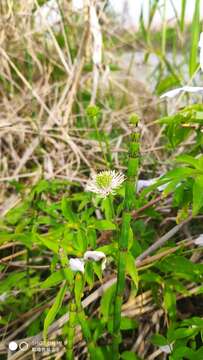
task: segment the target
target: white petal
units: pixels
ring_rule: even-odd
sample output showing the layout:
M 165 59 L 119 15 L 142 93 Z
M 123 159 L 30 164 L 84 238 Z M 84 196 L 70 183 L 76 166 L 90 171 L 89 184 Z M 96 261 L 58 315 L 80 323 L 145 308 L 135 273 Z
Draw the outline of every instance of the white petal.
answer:
M 183 91 L 188 92 L 195 92 L 193 93 L 198 92 L 202 92 L 203 91 L 203 87 L 194 86 L 196 87 L 190 86 L 184 86 L 182 89 Z
M 143 180 L 138 180 L 137 185 L 137 192 L 154 184 L 160 179 L 158 178 L 151 178 L 153 179 Z M 164 191 L 168 184 L 164 184 L 162 185 L 161 185 L 157 187 L 158 191 Z
M 84 255 L 84 259 L 85 261 L 89 260 L 100 261 L 102 259 L 106 258 L 106 256 L 103 252 L 97 251 L 86 251 Z
M 182 88 L 178 88 L 171 90 L 161 95 L 160 98 L 164 98 L 167 97 L 172 98 L 179 94 L 182 90 Z
M 152 178 L 154 179 L 142 180 L 138 180 L 137 185 L 137 192 L 138 192 L 143 189 L 149 187 L 149 186 L 154 184 L 157 180 L 156 178 Z
M 203 32 L 200 33 L 200 37 L 198 45 L 201 49 L 203 46 Z
M 168 345 L 160 346 L 160 350 L 165 353 L 168 354 L 170 354 L 172 352 L 173 346 L 171 343 L 170 345 Z
M 168 185 L 168 183 L 164 183 L 166 184 L 163 184 L 157 187 L 158 191 L 160 191 L 160 192 L 165 190 Z
M 78 271 L 84 273 L 84 263 L 83 259 L 75 258 L 70 258 L 69 261 L 69 265 L 72 271 L 76 272 Z
M 189 92 L 194 93 L 199 92 L 203 92 L 203 87 L 200 87 L 196 86 L 198 87 L 194 86 L 196 87 L 190 86 L 183 86 L 183 87 L 171 90 L 167 92 L 160 96 L 160 98 L 166 98 L 164 97 L 172 98 L 179 94 L 179 93 L 184 92 Z M 203 68 L 203 63 L 202 66 Z
M 201 234 L 198 238 L 194 240 L 194 244 L 199 246 L 203 246 L 203 234 Z
M 119 187 L 125 179 L 125 177 L 122 173 L 118 173 L 114 170 L 112 171 L 102 171 L 97 174 L 92 175 L 90 180 L 87 182 L 85 190 L 88 191 L 95 193 L 104 198 L 110 194 L 114 195 L 115 193 L 115 189 Z M 102 177 L 103 176 L 108 176 L 110 179 L 109 183 L 105 186 L 101 185 L 98 184 L 98 179 Z

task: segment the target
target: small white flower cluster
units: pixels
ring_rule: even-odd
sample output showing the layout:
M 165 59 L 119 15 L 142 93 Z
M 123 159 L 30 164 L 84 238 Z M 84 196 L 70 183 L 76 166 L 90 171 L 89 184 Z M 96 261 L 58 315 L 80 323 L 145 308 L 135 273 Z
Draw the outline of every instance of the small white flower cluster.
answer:
M 106 256 L 103 252 L 97 251 L 86 251 L 83 258 L 70 258 L 69 263 L 70 269 L 74 272 L 79 272 L 84 273 L 84 266 L 86 261 L 92 260 L 96 262 L 101 261 L 102 261 L 102 270 L 106 269 L 105 268 L 106 262 Z
M 178 95 L 182 92 L 187 92 L 192 93 L 203 92 L 203 87 L 189 86 L 182 86 L 184 87 L 177 88 L 169 91 L 161 95 L 160 98 L 173 98 Z M 200 67 L 203 72 L 203 31 L 200 35 L 199 44 L 198 43 L 200 50 L 200 60 L 199 58 L 200 63 Z
M 86 191 L 89 191 L 95 193 L 104 198 L 108 196 L 110 194 L 114 195 L 117 188 L 119 188 L 125 179 L 125 177 L 122 173 L 118 173 L 114 170 L 112 171 L 103 171 L 97 174 L 92 176 L 92 177 L 87 183 L 86 187 Z

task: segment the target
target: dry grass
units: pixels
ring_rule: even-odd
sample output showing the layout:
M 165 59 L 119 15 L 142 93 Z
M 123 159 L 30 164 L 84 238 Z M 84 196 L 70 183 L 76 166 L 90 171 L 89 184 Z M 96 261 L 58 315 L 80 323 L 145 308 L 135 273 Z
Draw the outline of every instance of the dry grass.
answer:
M 63 21 L 57 25 L 60 35 L 50 27 L 40 32 L 34 27 L 33 13 L 38 7 L 36 0 L 24 1 L 2 0 L 0 7 L 1 15 L 0 26 L 1 30 L 0 49 L 1 56 L 0 71 L 0 165 L 1 173 L 0 208 L 2 214 L 15 203 L 16 198 L 10 195 L 11 189 L 9 183 L 13 180 L 21 180 L 30 185 L 36 183 L 40 177 L 69 179 L 78 181 L 83 184 L 91 169 L 100 169 L 105 167 L 100 147 L 97 141 L 91 138 L 93 128 L 85 119 L 85 111 L 89 101 L 84 100 L 85 92 L 89 97 L 94 91 L 94 97 L 102 106 L 102 118 L 98 129 L 105 131 L 110 137 L 110 146 L 117 168 L 121 167 L 119 156 L 125 149 L 123 141 L 129 132 L 128 123 L 128 116 L 134 112 L 138 112 L 141 116 L 141 126 L 144 139 L 142 147 L 143 153 L 153 153 L 156 159 L 160 160 L 159 138 L 154 141 L 154 133 L 157 129 L 151 124 L 157 115 L 155 109 L 155 100 L 148 91 L 145 85 L 135 80 L 136 74 L 131 73 L 131 64 L 117 73 L 109 71 L 109 63 L 116 63 L 120 65 L 116 46 L 102 53 L 105 65 L 98 69 L 99 81 L 95 86 L 95 71 L 84 71 L 84 65 L 90 64 L 91 56 L 91 39 L 88 19 L 88 15 L 82 15 L 73 14 L 69 3 L 60 0 L 60 8 L 63 14 Z M 100 11 L 103 23 L 102 30 L 107 39 L 113 35 L 108 35 L 109 21 Z M 115 106 L 112 107 L 107 99 L 110 94 Z M 111 132 L 116 129 L 119 135 L 111 137 Z M 9 196 L 8 204 L 5 206 L 4 199 Z

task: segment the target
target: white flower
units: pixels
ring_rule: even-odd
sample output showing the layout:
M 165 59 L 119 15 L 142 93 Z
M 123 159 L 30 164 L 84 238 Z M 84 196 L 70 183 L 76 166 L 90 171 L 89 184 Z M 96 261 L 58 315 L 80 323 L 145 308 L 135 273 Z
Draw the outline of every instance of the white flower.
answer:
M 99 261 L 105 258 L 106 256 L 103 252 L 99 251 L 86 251 L 84 255 L 84 259 L 85 261 L 90 260 Z
M 194 240 L 194 244 L 199 246 L 203 246 L 203 234 L 201 234 L 198 238 Z
M 161 346 L 159 347 L 161 351 L 167 354 L 170 354 L 172 352 L 173 348 L 173 344 L 169 344 L 171 345 L 167 345 Z
M 72 271 L 75 272 L 80 272 L 84 273 L 84 261 L 83 259 L 75 258 L 70 258 L 69 261 L 69 265 Z
M 84 260 L 87 261 L 89 260 L 93 260 L 97 262 L 101 260 L 102 260 L 102 270 L 104 270 L 106 266 L 106 256 L 103 252 L 99 251 L 86 251 L 84 255 Z
M 203 32 L 201 32 L 199 42 L 199 44 L 198 44 L 200 48 L 200 65 L 202 72 L 203 70 Z
M 203 92 L 203 87 L 200 87 L 196 86 L 198 87 L 188 86 L 182 86 L 184 87 L 177 88 L 169 91 L 161 95 L 160 98 L 166 98 L 164 97 L 171 98 L 172 98 L 178 95 L 179 93 L 184 92 L 196 93 L 197 92 Z
M 89 180 L 86 186 L 86 191 L 89 191 L 97 194 L 104 198 L 110 194 L 115 194 L 115 190 L 120 187 L 120 186 L 123 182 L 125 179 L 124 175 L 113 170 L 114 171 L 103 171 L 97 174 L 92 176 L 92 179 Z

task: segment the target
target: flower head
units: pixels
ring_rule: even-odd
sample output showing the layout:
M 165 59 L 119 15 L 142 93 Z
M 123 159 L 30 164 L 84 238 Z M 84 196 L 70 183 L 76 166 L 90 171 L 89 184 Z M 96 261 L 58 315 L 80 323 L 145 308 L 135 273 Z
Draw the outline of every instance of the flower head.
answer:
M 115 194 L 115 190 L 120 187 L 120 186 L 123 182 L 125 179 L 124 175 L 122 173 L 118 173 L 114 170 L 112 171 L 103 171 L 97 174 L 92 176 L 92 179 L 89 180 L 86 186 L 86 191 L 89 191 L 97 194 L 104 198 L 110 194 Z
M 84 261 L 83 259 L 75 258 L 71 258 L 69 259 L 69 263 L 70 269 L 74 272 L 80 272 L 84 273 Z
M 90 260 L 99 261 L 105 258 L 106 257 L 104 253 L 100 251 L 86 251 L 84 255 L 84 259 L 85 261 Z

